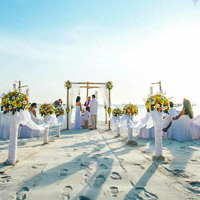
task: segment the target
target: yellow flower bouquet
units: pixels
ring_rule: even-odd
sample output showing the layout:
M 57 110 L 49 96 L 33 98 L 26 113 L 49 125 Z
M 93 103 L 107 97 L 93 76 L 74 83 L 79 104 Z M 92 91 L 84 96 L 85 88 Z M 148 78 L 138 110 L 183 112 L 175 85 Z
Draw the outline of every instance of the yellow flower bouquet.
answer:
M 39 113 L 41 116 L 45 116 L 50 115 L 55 113 L 55 107 L 53 105 L 49 104 L 42 104 L 39 109 Z
M 122 116 L 123 112 L 120 108 L 115 108 L 114 110 L 113 108 L 112 115 L 115 116 Z
M 65 86 L 68 90 L 69 89 L 72 87 L 72 84 L 69 80 L 65 82 Z
M 27 110 L 29 107 L 29 102 L 28 97 L 23 93 L 19 93 L 21 92 L 13 91 L 15 92 L 10 92 L 2 97 L 1 107 L 1 111 L 5 114 L 10 112 L 14 115 L 15 113 L 20 111 L 21 110 Z
M 156 111 L 168 113 L 169 109 L 170 109 L 169 105 L 169 101 L 168 100 L 165 96 L 160 94 L 155 94 L 157 95 L 153 95 L 148 98 L 147 99 L 145 104 L 147 111 L 147 112 Z
M 123 109 L 123 113 L 129 115 L 137 115 L 138 113 L 138 107 L 136 105 L 132 104 L 129 104 L 125 105 Z
M 58 106 L 58 107 L 55 108 L 55 115 L 58 116 L 64 115 L 65 113 L 63 108 Z

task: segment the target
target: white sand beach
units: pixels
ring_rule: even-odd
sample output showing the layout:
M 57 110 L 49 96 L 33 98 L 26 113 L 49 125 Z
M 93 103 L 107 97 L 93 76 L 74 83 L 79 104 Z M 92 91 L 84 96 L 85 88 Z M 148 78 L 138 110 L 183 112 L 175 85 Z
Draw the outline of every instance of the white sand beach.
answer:
M 152 159 L 154 152 L 154 140 L 136 139 L 138 146 L 131 146 L 125 145 L 127 132 L 126 128 L 122 129 L 123 136 L 115 139 L 115 128 L 111 131 L 107 131 L 107 126 L 102 123 L 96 131 L 84 130 L 62 130 L 60 139 L 51 133 L 49 144 L 42 146 L 43 138 L 35 139 L 18 139 L 18 163 L 14 166 L 7 166 L 2 163 L 7 159 L 8 147 L 8 141 L 0 141 L 0 199 L 4 200 L 15 199 L 28 199 L 33 200 L 37 199 L 50 200 L 60 199 L 101 200 L 113 199 L 117 200 L 146 199 L 176 200 L 191 199 L 200 199 L 200 145 L 199 141 L 181 143 L 179 142 L 166 139 L 163 140 L 163 149 L 164 161 L 157 161 Z

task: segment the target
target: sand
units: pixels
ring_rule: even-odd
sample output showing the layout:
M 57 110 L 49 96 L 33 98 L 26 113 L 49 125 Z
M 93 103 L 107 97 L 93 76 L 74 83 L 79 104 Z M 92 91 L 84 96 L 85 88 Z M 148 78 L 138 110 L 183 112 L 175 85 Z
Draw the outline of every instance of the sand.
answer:
M 43 138 L 35 139 L 18 139 L 18 158 L 19 162 L 14 166 L 5 166 L 3 163 L 7 157 L 8 141 L 0 141 L 0 199 L 5 200 L 9 199 L 52 200 L 60 199 L 63 200 L 75 199 L 86 200 L 105 200 L 109 199 L 113 200 L 152 199 L 171 200 L 200 199 L 200 141 L 188 142 L 182 143 L 166 139 L 163 140 L 163 153 L 165 160 L 158 161 L 153 159 L 154 151 L 154 140 L 136 139 L 138 146 L 130 146 L 126 145 L 127 128 L 122 128 L 122 137 L 114 138 L 116 129 L 112 126 L 112 131 L 106 131 L 107 127 L 103 123 L 99 123 L 99 128 L 93 131 L 87 130 L 65 130 L 61 131 L 61 138 L 55 137 L 56 132 L 51 133 L 49 144 L 42 146 Z

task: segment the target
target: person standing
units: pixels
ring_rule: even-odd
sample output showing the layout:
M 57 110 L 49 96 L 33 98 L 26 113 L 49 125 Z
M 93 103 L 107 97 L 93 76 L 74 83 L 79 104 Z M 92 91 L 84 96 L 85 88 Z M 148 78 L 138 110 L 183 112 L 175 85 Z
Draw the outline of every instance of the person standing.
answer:
M 74 129 L 81 129 L 82 127 L 81 113 L 82 109 L 80 100 L 81 100 L 80 96 L 77 96 L 76 101 L 76 105 L 75 120 Z
M 86 99 L 84 106 L 87 108 L 88 107 L 88 113 L 89 111 L 90 113 L 90 106 L 89 108 L 88 105 L 89 107 L 90 100 L 91 102 L 91 97 L 89 96 L 87 101 Z
M 92 128 L 91 128 L 92 130 L 97 129 L 97 118 L 98 104 L 97 99 L 96 101 L 95 96 L 93 93 L 92 98 L 92 99 L 89 104 L 90 110 L 91 124 Z

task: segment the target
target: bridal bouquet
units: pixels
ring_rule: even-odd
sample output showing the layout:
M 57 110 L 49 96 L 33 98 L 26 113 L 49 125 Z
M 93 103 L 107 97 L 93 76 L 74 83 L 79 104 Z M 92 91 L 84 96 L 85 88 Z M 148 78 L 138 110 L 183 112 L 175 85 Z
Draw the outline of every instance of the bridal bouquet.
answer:
M 39 109 L 39 114 L 41 114 L 41 116 L 45 116 L 50 115 L 55 113 L 55 107 L 53 105 L 49 104 L 42 104 Z
M 168 100 L 165 96 L 160 94 L 155 94 L 157 95 L 153 95 L 148 98 L 147 99 L 145 104 L 147 111 L 147 112 L 156 111 L 168 113 L 168 112 L 170 108 L 169 109 L 169 104 Z
M 138 113 L 138 107 L 136 105 L 132 104 L 129 104 L 125 105 L 123 109 L 123 113 L 129 115 L 137 115 Z
M 55 108 L 55 115 L 58 116 L 64 115 L 65 113 L 63 108 L 58 106 L 58 107 Z
M 112 115 L 115 116 L 122 116 L 123 112 L 120 108 L 115 108 L 114 110 L 113 108 Z
M 21 110 L 27 110 L 29 107 L 29 102 L 28 97 L 23 93 L 19 93 L 21 92 L 13 91 L 15 92 L 10 92 L 2 97 L 1 108 L 1 112 L 2 110 L 4 114 L 10 112 L 14 115 L 15 113 L 20 111 Z

